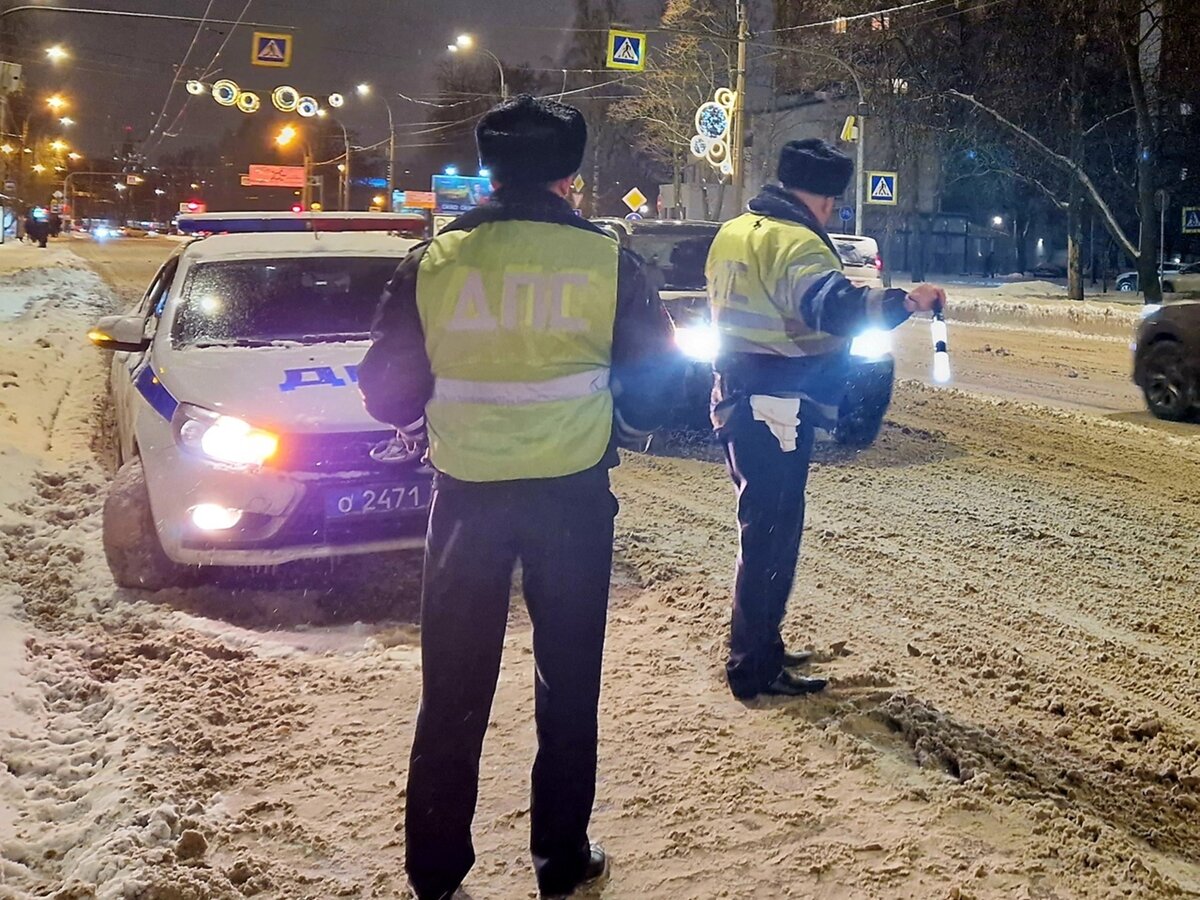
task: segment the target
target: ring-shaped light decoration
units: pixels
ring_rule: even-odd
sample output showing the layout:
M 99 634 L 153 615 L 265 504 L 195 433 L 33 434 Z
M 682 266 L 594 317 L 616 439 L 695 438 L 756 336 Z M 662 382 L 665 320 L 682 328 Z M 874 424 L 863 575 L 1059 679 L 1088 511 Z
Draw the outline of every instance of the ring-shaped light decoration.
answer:
M 733 165 L 731 159 L 726 159 L 720 164 L 719 169 L 722 174 L 727 175 L 733 175 Z
M 707 156 L 709 148 L 709 139 L 702 135 L 698 134 L 693 136 L 690 142 L 690 151 L 695 157 L 703 159 Z
M 280 111 L 287 113 L 294 112 L 300 99 L 300 95 L 296 89 L 288 85 L 281 85 L 274 89 L 271 96 L 273 105 Z
M 714 99 L 716 103 L 732 111 L 736 97 L 736 93 L 729 88 L 724 87 L 716 90 L 714 94 Z
M 301 117 L 310 118 L 316 116 L 320 108 L 319 102 L 313 97 L 307 96 L 300 97 L 296 107 L 296 111 Z
M 241 93 L 239 86 L 233 81 L 229 79 L 221 79 L 213 84 L 212 89 L 213 99 L 219 104 L 223 106 L 230 107 L 235 105 Z
M 700 135 L 713 140 L 723 138 L 728 131 L 730 122 L 729 111 L 721 105 L 711 101 L 703 104 L 697 109 L 695 120 L 696 130 Z
M 333 93 L 328 96 L 327 101 L 329 106 L 333 108 L 340 108 L 345 104 L 345 99 L 343 95 L 339 93 Z
M 710 141 L 707 157 L 708 161 L 715 167 L 719 167 L 728 157 L 728 144 L 723 140 Z
M 257 112 L 261 105 L 261 100 L 257 94 L 249 91 L 242 91 L 237 98 L 237 108 L 244 113 L 249 114 Z
M 201 95 L 205 93 L 206 88 L 203 82 L 194 79 L 188 81 L 186 84 L 186 89 L 189 94 L 194 95 Z

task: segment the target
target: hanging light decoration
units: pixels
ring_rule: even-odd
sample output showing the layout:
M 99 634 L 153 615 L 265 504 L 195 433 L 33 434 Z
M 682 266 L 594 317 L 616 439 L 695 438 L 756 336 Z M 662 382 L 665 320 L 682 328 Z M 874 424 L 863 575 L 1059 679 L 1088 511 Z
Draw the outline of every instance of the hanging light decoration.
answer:
M 229 79 L 221 79 L 213 84 L 212 91 L 213 98 L 219 105 L 230 107 L 236 105 L 241 92 L 237 83 Z
M 238 109 L 244 113 L 249 114 L 257 112 L 262 102 L 256 93 L 245 91 L 239 93 L 236 104 Z
M 329 106 L 333 108 L 340 108 L 345 104 L 345 99 L 343 95 L 339 93 L 333 93 L 328 96 L 327 101 Z
M 302 117 L 309 118 L 316 116 L 320 108 L 319 102 L 314 97 L 308 96 L 303 96 L 299 98 L 296 108 L 296 112 Z
M 194 95 L 201 95 L 205 93 L 206 87 L 203 82 L 196 80 L 189 80 L 186 84 L 186 89 L 189 94 Z
M 690 139 L 689 148 L 694 157 L 705 160 L 724 175 L 732 174 L 732 162 L 730 157 L 728 140 L 736 97 L 736 93 L 728 88 L 719 88 L 714 94 L 714 99 L 700 105 L 696 112 L 694 121 L 697 133 Z
M 293 87 L 288 85 L 282 85 L 275 88 L 271 96 L 272 102 L 275 108 L 280 111 L 286 113 L 295 111 L 299 102 L 300 98 L 299 92 Z

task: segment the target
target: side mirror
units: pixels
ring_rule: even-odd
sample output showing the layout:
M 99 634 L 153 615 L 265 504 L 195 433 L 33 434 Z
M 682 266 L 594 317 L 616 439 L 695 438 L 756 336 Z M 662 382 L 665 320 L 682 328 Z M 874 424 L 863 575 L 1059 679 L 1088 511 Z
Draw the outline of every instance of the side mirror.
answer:
M 141 316 L 107 316 L 100 319 L 88 333 L 89 340 L 99 349 L 123 352 L 140 352 L 149 348 L 150 340 L 144 336 L 145 322 Z

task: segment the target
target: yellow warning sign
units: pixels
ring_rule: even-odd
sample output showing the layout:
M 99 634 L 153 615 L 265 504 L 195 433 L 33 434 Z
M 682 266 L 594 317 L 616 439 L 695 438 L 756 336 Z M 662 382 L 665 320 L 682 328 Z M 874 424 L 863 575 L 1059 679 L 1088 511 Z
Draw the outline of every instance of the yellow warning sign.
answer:
M 637 211 L 646 204 L 648 198 L 636 187 L 634 187 L 621 198 L 628 208 L 633 211 Z

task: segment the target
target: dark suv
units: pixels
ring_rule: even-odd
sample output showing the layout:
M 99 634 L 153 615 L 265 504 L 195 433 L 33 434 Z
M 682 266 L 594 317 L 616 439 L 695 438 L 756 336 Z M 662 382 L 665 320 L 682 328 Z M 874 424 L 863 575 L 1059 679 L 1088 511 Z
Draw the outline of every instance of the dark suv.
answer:
M 679 423 L 707 427 L 712 381 L 712 365 L 719 352 L 719 338 L 710 318 L 704 272 L 708 251 L 721 223 L 692 221 L 601 218 L 593 221 L 646 261 L 649 274 L 675 325 L 677 346 L 687 362 L 676 418 Z M 846 393 L 841 405 L 834 440 L 847 445 L 866 446 L 875 441 L 891 399 L 894 380 L 894 365 L 890 332 L 873 329 L 845 345 L 851 360 Z
M 1134 381 L 1143 391 L 1149 410 L 1158 418 L 1173 421 L 1182 421 L 1195 417 L 1200 407 L 1200 301 L 1193 300 L 1145 306 L 1134 346 Z

